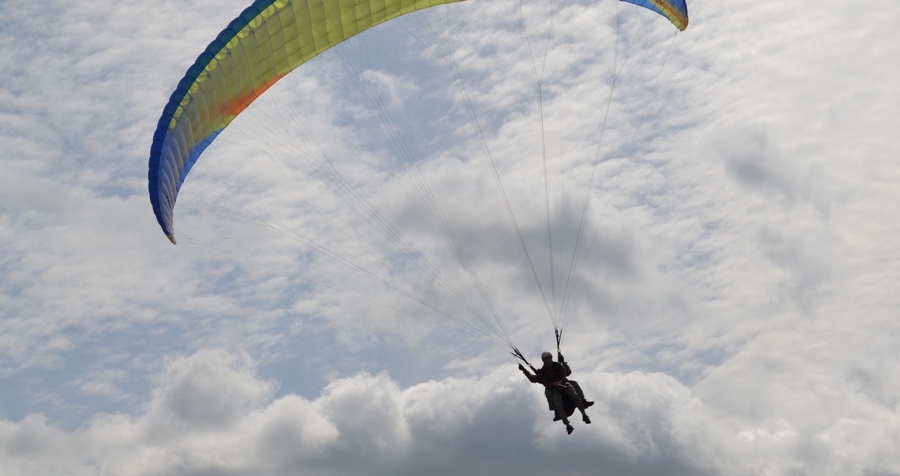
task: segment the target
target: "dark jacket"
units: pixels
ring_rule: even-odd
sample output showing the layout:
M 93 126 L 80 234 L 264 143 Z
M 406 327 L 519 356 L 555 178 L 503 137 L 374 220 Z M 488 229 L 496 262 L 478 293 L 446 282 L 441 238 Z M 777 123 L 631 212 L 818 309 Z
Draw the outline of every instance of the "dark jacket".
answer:
M 571 371 L 568 366 L 557 362 L 552 362 L 549 366 L 545 364 L 544 366 L 536 370 L 536 375 L 533 375 L 528 372 L 525 372 L 526 377 L 533 383 L 540 383 L 546 386 L 550 386 L 554 382 L 567 382 L 567 376 L 571 374 Z

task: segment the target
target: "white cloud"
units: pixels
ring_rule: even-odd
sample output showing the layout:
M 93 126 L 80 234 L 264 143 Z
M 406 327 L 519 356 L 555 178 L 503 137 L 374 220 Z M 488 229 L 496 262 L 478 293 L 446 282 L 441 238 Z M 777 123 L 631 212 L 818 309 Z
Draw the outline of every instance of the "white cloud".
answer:
M 599 403 L 589 410 L 594 420 L 590 426 L 579 424 L 574 435 L 566 435 L 563 426 L 550 421 L 541 389 L 528 383 L 512 366 L 504 366 L 484 376 L 430 381 L 402 389 L 388 376 L 363 373 L 333 381 L 312 401 L 292 394 L 273 398 L 273 382 L 261 380 L 246 356 L 204 350 L 194 355 L 170 360 L 146 410 L 136 416 L 98 415 L 77 430 L 63 431 L 36 415 L 17 422 L 0 422 L 0 450 L 7 474 L 261 474 L 415 474 L 427 467 L 432 474 L 484 473 L 500 469 L 517 474 L 539 474 L 554 467 L 562 474 L 581 474 L 587 468 L 624 474 L 784 474 L 795 471 L 832 475 L 895 471 L 899 466 L 896 432 L 884 430 L 900 425 L 900 420 L 866 401 L 857 399 L 847 416 L 830 421 L 798 415 L 762 419 L 757 423 L 742 423 L 703 404 L 691 390 L 664 374 L 591 372 L 578 374 L 588 396 Z

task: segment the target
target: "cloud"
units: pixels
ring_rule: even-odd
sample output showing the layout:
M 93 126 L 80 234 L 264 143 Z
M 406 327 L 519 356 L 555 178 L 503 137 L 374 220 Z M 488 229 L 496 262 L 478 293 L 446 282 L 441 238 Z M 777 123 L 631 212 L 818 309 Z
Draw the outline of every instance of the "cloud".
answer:
M 762 196 L 779 198 L 791 204 L 796 201 L 802 200 L 812 203 L 823 215 L 827 215 L 834 193 L 824 188 L 826 180 L 812 170 L 797 163 L 780 151 L 777 145 L 772 142 L 764 127 L 750 126 L 720 134 L 718 149 L 723 158 L 726 172 L 742 186 L 757 192 Z
M 726 157 L 726 170 L 734 176 L 741 184 L 751 188 L 780 193 L 786 198 L 793 199 L 798 195 L 799 179 L 793 171 L 789 170 L 782 157 L 778 156 L 777 152 L 772 151 L 763 134 L 750 134 L 747 143 L 737 147 L 732 146 L 736 149 L 731 156 Z
M 529 383 L 510 365 L 481 376 L 424 382 L 402 390 L 389 375 L 363 373 L 334 380 L 312 401 L 293 394 L 273 397 L 274 382 L 261 379 L 246 354 L 233 354 L 218 350 L 204 350 L 190 356 L 170 359 L 144 412 L 133 416 L 100 414 L 75 431 L 62 431 L 36 414 L 18 422 L 0 421 L 0 456 L 9 475 L 42 473 L 147 475 L 164 474 L 370 474 L 443 474 L 507 472 L 518 474 L 609 472 L 617 474 L 784 474 L 792 470 L 813 470 L 823 475 L 858 474 L 871 470 L 889 471 L 898 469 L 896 434 L 878 432 L 885 410 L 861 400 L 851 404 L 854 415 L 830 421 L 810 414 L 740 423 L 708 406 L 689 389 L 665 374 L 591 372 L 578 374 L 583 388 L 598 404 L 589 410 L 594 421 L 590 426 L 579 424 L 571 437 L 560 424 L 552 422 L 540 388 Z

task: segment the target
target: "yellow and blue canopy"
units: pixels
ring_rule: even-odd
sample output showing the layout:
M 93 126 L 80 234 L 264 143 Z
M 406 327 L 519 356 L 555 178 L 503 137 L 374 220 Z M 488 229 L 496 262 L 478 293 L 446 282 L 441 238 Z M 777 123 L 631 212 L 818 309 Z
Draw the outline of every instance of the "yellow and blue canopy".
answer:
M 154 135 L 149 164 L 149 193 L 154 212 L 164 233 L 174 244 L 173 214 L 176 197 L 188 173 L 198 158 L 224 128 L 259 96 L 288 73 L 322 52 L 367 29 L 413 11 L 463 0 L 256 0 L 223 30 L 190 67 L 165 106 Z M 685 1 L 660 0 L 622 0 L 653 10 L 667 17 L 682 31 L 688 23 Z
M 679 30 L 684 31 L 688 25 L 688 15 L 686 1 L 682 0 L 668 1 L 670 0 L 621 0 L 625 2 L 641 6 L 656 12 L 668 18 Z

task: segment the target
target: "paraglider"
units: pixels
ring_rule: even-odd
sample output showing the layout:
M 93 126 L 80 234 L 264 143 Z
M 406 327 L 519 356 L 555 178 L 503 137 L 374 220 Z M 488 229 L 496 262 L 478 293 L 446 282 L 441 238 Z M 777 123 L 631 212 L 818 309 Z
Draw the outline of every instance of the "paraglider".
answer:
M 406 14 L 464 0 L 358 0 L 351 2 L 336 0 L 257 0 L 226 27 L 188 69 L 164 108 L 153 137 L 149 162 L 148 189 L 154 214 L 164 234 L 175 244 L 174 206 L 186 178 L 202 154 L 232 121 L 278 81 L 316 56 L 374 26 L 392 21 Z M 494 320 L 484 315 L 398 234 L 397 240 L 414 257 L 434 283 L 485 324 L 483 328 L 466 328 L 467 332 L 503 347 L 518 359 L 530 366 L 513 343 L 485 289 L 428 188 L 424 183 L 425 200 L 450 244 Z M 560 362 L 553 362 L 552 355 L 545 355 L 543 368 L 532 375 L 519 365 L 531 382 L 544 384 L 549 405 L 571 434 L 568 418 L 578 407 L 586 424 L 591 422 L 584 409 L 594 403 L 585 400 L 579 386 L 566 378 L 571 372 L 560 354 Z M 621 0 L 651 10 L 665 17 L 681 31 L 689 24 L 685 0 Z M 521 232 L 515 229 L 556 332 L 558 350 L 563 316 L 574 284 L 567 283 L 563 304 L 550 306 Z M 452 313 L 390 283 L 383 283 L 385 287 L 409 297 L 436 314 L 453 319 Z M 474 110 L 466 95 L 465 102 L 487 150 L 487 143 L 474 116 Z M 553 272 L 553 238 L 549 237 L 551 277 Z M 500 176 L 491 161 L 496 181 L 503 194 Z M 505 205 L 512 222 L 516 221 L 508 201 Z M 569 277 L 576 272 L 574 252 Z M 367 208 L 376 222 L 382 219 Z M 376 280 L 366 269 L 356 268 Z
M 567 378 L 572 373 L 571 369 L 565 361 L 561 353 L 558 354 L 559 361 L 554 363 L 551 352 L 543 352 L 541 356 L 543 366 L 539 369 L 534 369 L 534 374 L 528 372 L 526 368 L 520 364 L 519 368 L 530 382 L 545 385 L 545 395 L 550 410 L 554 412 L 554 421 L 562 421 L 566 428 L 567 433 L 571 434 L 574 430 L 568 419 L 574 412 L 576 408 L 581 412 L 583 421 L 586 425 L 592 423 L 586 412 L 586 408 L 592 406 L 595 402 L 586 400 L 580 386 L 577 382 Z

